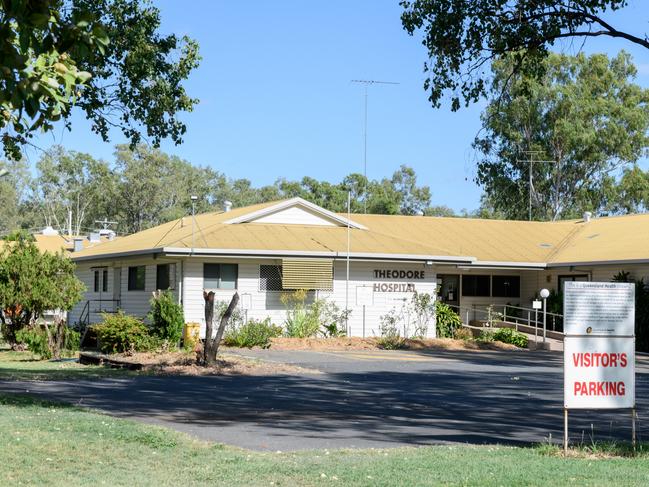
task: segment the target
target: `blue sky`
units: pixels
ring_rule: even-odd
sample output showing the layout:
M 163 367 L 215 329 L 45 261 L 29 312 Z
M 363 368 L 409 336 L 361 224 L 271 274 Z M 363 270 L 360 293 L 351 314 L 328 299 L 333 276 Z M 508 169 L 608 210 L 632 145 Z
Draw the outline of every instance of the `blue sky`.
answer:
M 278 178 L 299 179 L 305 175 L 336 182 L 349 173 L 363 171 L 363 87 L 350 82 L 353 78 L 393 81 L 401 84 L 369 87 L 368 176 L 374 178 L 389 177 L 402 163 L 414 167 L 421 183 L 431 186 L 433 204 L 445 204 L 457 210 L 477 208 L 481 192 L 474 182 L 474 156 L 470 145 L 480 127 L 479 115 L 484 102 L 454 113 L 447 108 L 432 109 L 423 88 L 422 64 L 427 54 L 417 38 L 410 37 L 401 29 L 399 0 L 340 0 L 314 1 L 156 0 L 163 19 L 162 31 L 189 35 L 199 42 L 203 62 L 186 83 L 189 94 L 201 100 L 193 112 L 182 116 L 188 128 L 183 146 L 164 143 L 162 149 L 200 165 L 208 165 L 233 178 L 249 178 L 256 185 L 270 184 Z M 75 115 L 71 133 L 59 128 L 53 133 L 42 136 L 35 142 L 42 148 L 55 143 L 111 160 L 114 145 L 125 141 L 118 132 L 108 144 L 90 132 L 88 122 L 80 115 Z M 623 48 L 632 53 L 639 68 L 638 84 L 649 87 L 649 51 L 620 41 L 603 38 L 587 41 L 584 51 L 614 54 Z M 649 32 L 649 13 L 644 0 L 632 0 L 626 9 L 606 17 L 616 25 L 638 34 Z M 28 155 L 31 161 L 40 155 L 33 148 Z M 579 43 L 561 47 L 575 51 Z

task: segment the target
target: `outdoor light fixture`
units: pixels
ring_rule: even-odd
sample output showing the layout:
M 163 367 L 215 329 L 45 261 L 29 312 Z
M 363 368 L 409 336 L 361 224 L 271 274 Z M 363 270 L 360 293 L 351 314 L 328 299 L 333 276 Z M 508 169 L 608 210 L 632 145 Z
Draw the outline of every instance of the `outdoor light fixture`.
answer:
M 550 295 L 550 291 L 547 289 L 545 288 L 540 291 L 540 297 L 543 299 L 547 299 Z

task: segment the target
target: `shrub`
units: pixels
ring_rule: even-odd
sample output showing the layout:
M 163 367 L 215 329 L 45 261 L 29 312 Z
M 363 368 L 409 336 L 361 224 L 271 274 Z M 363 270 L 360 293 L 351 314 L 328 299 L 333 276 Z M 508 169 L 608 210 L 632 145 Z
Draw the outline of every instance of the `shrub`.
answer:
M 453 338 L 460 340 L 471 340 L 473 339 L 473 335 L 472 331 L 468 328 L 463 327 L 459 327 L 455 329 L 453 334 Z
M 230 346 L 251 348 L 257 346 L 264 348 L 269 348 L 271 338 L 277 337 L 281 336 L 283 331 L 281 327 L 272 324 L 269 317 L 264 320 L 256 320 L 252 319 L 243 325 L 237 328 L 231 327 L 226 333 L 224 340 L 224 344 Z
M 462 323 L 461 319 L 457 313 L 451 308 L 447 304 L 437 301 L 435 306 L 436 308 L 436 320 L 437 338 L 450 338 L 454 336 L 455 331 L 461 327 Z
M 379 328 L 381 335 L 376 344 L 381 348 L 388 350 L 392 350 L 404 348 L 406 347 L 406 343 L 405 338 L 401 337 L 398 327 L 398 324 L 400 320 L 400 316 L 396 314 L 394 310 L 392 310 L 388 313 L 380 317 L 381 324 Z
M 502 328 L 493 333 L 493 339 L 497 341 L 514 345 L 521 348 L 526 348 L 528 344 L 528 337 L 524 334 L 510 328 Z
M 155 294 L 150 302 L 151 306 L 151 310 L 148 315 L 151 325 L 151 333 L 163 340 L 167 340 L 171 344 L 177 346 L 181 340 L 184 323 L 183 309 L 175 300 L 172 293 L 168 291 L 164 291 Z
M 32 353 L 37 355 L 44 359 L 50 359 L 52 355 L 49 348 L 48 343 L 47 335 L 45 331 L 37 327 L 31 327 L 27 328 L 24 328 L 16 332 L 16 342 L 25 344 Z
M 414 325 L 413 337 L 423 338 L 427 336 L 429 323 L 431 323 L 435 315 L 438 301 L 436 301 L 434 295 L 415 292 L 413 295 L 410 303 L 411 311 L 410 315 L 412 318 Z
M 476 339 L 476 341 L 481 342 L 485 342 L 485 343 L 494 341 L 494 333 L 492 330 L 488 330 L 482 329 L 484 330 L 481 330 L 479 335 Z
M 18 342 L 27 345 L 29 350 L 43 359 L 51 359 L 56 351 L 52 349 L 48 340 L 47 331 L 38 326 L 24 328 L 18 331 L 16 335 Z M 57 353 L 62 351 L 69 354 L 79 350 L 80 334 L 64 324 L 62 324 L 62 333 L 61 348 Z
M 93 327 L 97 335 L 99 347 L 102 352 L 109 353 L 116 353 L 153 350 L 157 347 L 158 343 L 149 333 L 147 326 L 140 320 L 132 316 L 126 315 L 121 311 L 115 314 L 104 314 L 104 322 Z
M 292 293 L 286 293 L 281 296 L 281 301 L 287 308 L 287 316 L 284 324 L 287 337 L 302 338 L 313 337 L 318 333 L 320 326 L 320 316 L 322 309 L 324 303 L 319 299 L 310 305 L 306 305 L 307 291 L 303 290 L 298 290 Z

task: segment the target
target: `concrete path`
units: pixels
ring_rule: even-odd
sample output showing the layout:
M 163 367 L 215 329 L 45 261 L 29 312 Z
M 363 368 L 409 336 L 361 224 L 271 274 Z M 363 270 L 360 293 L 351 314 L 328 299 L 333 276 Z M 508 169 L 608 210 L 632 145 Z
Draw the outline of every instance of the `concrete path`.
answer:
M 91 381 L 31 382 L 0 382 L 0 391 L 32 394 L 101 410 L 116 416 L 131 418 L 174 428 L 204 439 L 259 450 L 287 450 L 319 448 L 384 447 L 452 442 L 491 443 L 534 443 L 562 437 L 562 355 L 554 352 L 389 352 L 385 351 L 328 353 L 262 350 L 235 352 L 246 356 L 289 363 L 321 370 L 324 374 L 262 377 L 241 376 L 209 377 L 149 376 Z M 573 440 L 590 440 L 591 430 L 597 439 L 624 438 L 630 435 L 629 412 L 581 412 L 571 414 L 571 433 Z M 645 414 L 649 405 L 649 359 L 640 356 L 637 367 L 637 393 L 639 408 L 639 437 L 649 438 Z

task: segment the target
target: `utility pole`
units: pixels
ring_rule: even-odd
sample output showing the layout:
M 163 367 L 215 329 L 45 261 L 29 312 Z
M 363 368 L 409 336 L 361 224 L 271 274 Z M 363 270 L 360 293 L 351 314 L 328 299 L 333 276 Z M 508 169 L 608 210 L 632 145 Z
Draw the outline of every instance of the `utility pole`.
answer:
M 383 81 L 373 80 L 351 80 L 352 83 L 364 84 L 364 129 L 363 133 L 364 145 L 363 168 L 363 174 L 366 180 L 367 178 L 367 135 L 368 131 L 367 127 L 368 113 L 368 87 L 375 84 L 394 85 L 398 85 L 398 82 Z M 364 200 L 365 212 L 367 211 L 366 204 L 366 194 Z
M 529 163 L 528 176 L 528 218 L 530 222 L 532 219 L 532 195 L 534 190 L 533 187 L 533 163 L 553 163 L 557 161 L 551 160 L 547 160 L 535 159 L 533 155 L 539 154 L 543 154 L 543 151 L 537 150 L 529 150 L 527 151 L 521 151 L 525 154 L 529 156 L 529 160 L 527 159 L 520 159 L 515 162 L 520 163 Z

